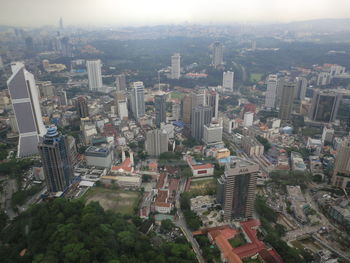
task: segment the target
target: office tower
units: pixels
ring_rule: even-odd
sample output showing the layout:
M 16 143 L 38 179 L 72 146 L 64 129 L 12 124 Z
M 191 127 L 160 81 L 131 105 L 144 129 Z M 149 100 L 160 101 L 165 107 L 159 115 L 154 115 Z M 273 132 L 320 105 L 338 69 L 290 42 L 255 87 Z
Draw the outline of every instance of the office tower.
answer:
M 166 95 L 156 95 L 155 98 L 155 112 L 156 116 L 155 121 L 157 127 L 160 128 L 160 124 L 163 122 L 164 124 L 166 121 Z
M 211 107 L 212 109 L 212 117 L 217 120 L 218 119 L 218 115 L 219 99 L 219 93 L 214 90 L 207 90 L 206 95 L 206 105 Z
M 144 87 L 143 82 L 139 81 L 140 82 L 134 82 L 131 89 L 131 107 L 133 115 L 133 116 L 136 120 L 140 117 L 145 115 L 145 108 L 144 91 Z
M 257 174 L 259 170 L 259 165 L 249 160 L 237 157 L 231 157 L 230 162 L 226 163 L 225 172 L 218 180 L 217 193 L 217 202 L 221 204 L 224 211 L 224 220 L 229 221 L 233 219 L 244 219 L 251 218 L 253 215 L 257 178 Z
M 346 68 L 342 66 L 338 65 L 334 64 L 336 65 L 332 65 L 330 71 L 330 73 L 331 77 L 332 77 L 344 74 L 346 72 Z
M 254 112 L 247 112 L 244 114 L 243 125 L 245 127 L 251 127 L 253 124 L 254 116 Z
M 63 24 L 63 20 L 62 16 L 59 20 L 59 26 L 60 30 L 63 30 L 64 28 Z
M 44 173 L 46 180 L 47 187 L 49 192 L 54 192 L 65 191 L 69 186 L 72 182 L 73 176 L 73 171 L 71 162 L 71 158 L 69 152 L 69 148 L 67 140 L 65 136 L 59 134 L 56 127 L 54 126 L 49 128 L 48 128 L 47 132 L 42 143 L 40 143 L 38 147 L 42 162 Z
M 116 76 L 116 82 L 115 80 L 116 86 L 116 90 L 119 91 L 126 91 L 127 87 L 126 89 L 126 78 L 124 74 L 121 74 Z
M 338 111 L 339 105 L 342 99 L 342 95 L 331 91 L 325 91 L 315 90 L 313 96 L 311 107 L 311 108 L 309 112 L 309 119 L 314 120 L 312 121 L 327 122 L 333 122 L 335 119 Z
M 210 106 L 200 106 L 202 105 L 195 107 L 192 108 L 191 121 L 191 136 L 199 142 L 202 141 L 203 135 L 204 125 L 208 125 L 211 123 L 212 115 L 212 110 Z
M 227 72 L 223 72 L 223 91 L 226 92 L 233 92 L 234 84 L 234 72 L 228 71 Z
M 84 97 L 78 97 L 75 104 L 78 115 L 80 118 L 84 118 L 89 117 L 89 113 L 87 99 Z
M 129 118 L 128 117 L 127 100 L 125 99 L 121 100 L 118 100 L 117 105 L 117 107 L 118 115 L 121 120 Z
M 350 188 L 350 136 L 347 136 L 349 137 L 343 139 L 343 140 L 338 147 L 337 150 L 332 179 L 332 185 L 342 188 Z
M 66 91 L 62 90 L 60 91 L 58 91 L 58 97 L 59 103 L 61 106 L 64 105 L 68 105 L 68 100 L 67 98 Z
M 73 49 L 72 45 L 68 37 L 64 37 L 60 40 L 61 42 L 61 55 L 64 57 L 73 57 L 72 49 Z
M 213 59 L 212 63 L 215 68 L 223 64 L 223 45 L 219 42 L 215 42 L 213 45 Z
M 175 102 L 173 102 L 172 105 L 172 119 L 176 121 L 178 121 L 180 119 L 181 111 L 181 107 L 179 103 Z
M 162 153 L 168 151 L 168 133 L 164 130 L 159 129 L 155 129 L 147 132 L 146 137 L 145 148 L 147 152 L 150 156 L 158 156 Z
M 267 88 L 265 98 L 265 107 L 269 109 L 274 109 L 276 106 L 276 100 L 277 90 L 278 80 L 277 75 L 274 75 L 270 74 L 267 79 Z
M 329 85 L 331 82 L 332 78 L 330 73 L 328 72 L 320 72 L 318 76 L 316 85 L 319 86 Z
M 33 38 L 29 36 L 30 37 L 26 37 L 25 40 L 26 51 L 28 52 L 32 52 L 34 49 L 34 45 Z
M 88 74 L 89 89 L 92 91 L 100 91 L 102 87 L 102 83 L 101 66 L 101 61 L 99 60 L 90 60 L 86 62 Z
M 192 96 L 190 95 L 185 95 L 185 96 L 182 101 L 182 120 L 186 125 L 190 125 L 191 123 L 192 105 Z
M 0 70 L 3 70 L 4 68 L 3 59 L 2 61 L 2 57 L 0 54 Z
M 280 102 L 279 113 L 279 118 L 282 120 L 290 120 L 290 116 L 292 111 L 294 96 L 295 84 L 291 82 L 283 82 L 282 91 Z
M 8 79 L 7 83 L 12 103 L 15 116 L 17 121 L 19 134 L 18 151 L 17 153 L 18 157 L 23 157 L 39 153 L 38 152 L 37 146 L 39 141 L 39 137 L 43 136 L 46 132 L 46 130 L 42 120 L 42 116 L 40 107 L 38 91 L 35 82 L 33 74 L 32 74 L 26 70 L 24 64 L 20 62 L 16 62 L 11 65 L 12 73 L 11 77 Z
M 179 79 L 181 75 L 181 57 L 179 53 L 175 53 L 171 58 L 171 78 L 174 79 Z
M 205 106 L 206 104 L 206 90 L 204 88 L 200 88 L 195 91 L 191 93 L 192 99 L 192 108 L 196 107 L 197 106 Z
M 304 100 L 305 98 L 306 91 L 307 85 L 307 79 L 304 77 L 297 77 L 296 80 L 296 90 L 294 98 L 300 100 Z
M 211 123 L 208 125 L 204 125 L 203 140 L 203 142 L 207 145 L 212 145 L 220 143 L 222 143 L 222 139 L 223 127 L 218 123 Z

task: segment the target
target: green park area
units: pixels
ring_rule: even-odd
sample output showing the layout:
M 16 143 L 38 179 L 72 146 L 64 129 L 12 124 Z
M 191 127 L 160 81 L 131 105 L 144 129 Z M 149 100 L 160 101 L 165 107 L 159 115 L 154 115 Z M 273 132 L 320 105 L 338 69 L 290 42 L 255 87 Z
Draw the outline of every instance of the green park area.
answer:
M 252 82 L 256 82 L 261 81 L 261 79 L 263 75 L 262 73 L 251 73 L 250 76 L 250 81 Z
M 190 186 L 190 192 L 192 196 L 205 195 L 211 195 L 215 194 L 216 190 L 216 179 L 212 177 L 210 177 L 208 178 L 192 179 Z
M 240 233 L 236 235 L 232 238 L 228 240 L 232 247 L 235 248 L 239 247 L 247 243 L 244 237 L 243 233 Z
M 134 210 L 137 206 L 139 202 L 140 197 L 140 193 L 135 191 L 128 191 L 117 189 L 112 189 L 100 187 L 95 187 L 88 190 L 84 197 L 83 197 L 87 205 L 92 202 L 98 202 L 102 206 L 104 210 L 109 210 L 117 213 L 126 214 L 134 214 Z
M 175 99 L 182 100 L 182 99 L 185 95 L 184 93 L 176 92 L 178 91 L 175 91 L 171 92 L 171 99 Z

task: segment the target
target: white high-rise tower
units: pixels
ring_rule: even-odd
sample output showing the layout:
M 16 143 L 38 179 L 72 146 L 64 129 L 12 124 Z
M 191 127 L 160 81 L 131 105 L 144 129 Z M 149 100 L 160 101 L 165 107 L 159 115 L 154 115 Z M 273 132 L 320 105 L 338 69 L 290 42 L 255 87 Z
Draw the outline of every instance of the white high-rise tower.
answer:
M 175 53 L 171 58 L 171 78 L 174 79 L 179 79 L 181 74 L 181 57 L 179 53 Z
M 23 157 L 38 154 L 38 148 L 39 136 L 41 137 L 46 134 L 46 129 L 43 123 L 39 100 L 39 97 L 33 74 L 32 74 L 26 70 L 24 64 L 21 62 L 16 62 L 11 64 L 12 73 L 11 77 L 8 79 L 7 84 L 9 91 L 17 123 L 19 134 L 19 139 L 17 157 Z
M 101 61 L 99 60 L 91 60 L 86 62 L 88 74 L 89 89 L 92 91 L 101 91 L 102 85 L 102 81 L 101 66 L 102 68 Z
M 144 87 L 143 82 L 139 81 L 133 83 L 131 91 L 131 107 L 133 115 L 136 120 L 140 117 L 145 115 L 145 108 L 144 91 Z
M 223 45 L 219 42 L 215 42 L 213 45 L 213 59 L 212 63 L 215 68 L 223 64 Z
M 234 72 L 228 71 L 227 72 L 223 72 L 223 91 L 226 92 L 233 92 L 234 80 Z
M 277 88 L 278 80 L 277 75 L 269 75 L 267 81 L 267 88 L 265 98 L 265 107 L 271 109 L 275 108 L 276 106 L 276 100 Z M 291 100 L 294 98 L 290 98 Z

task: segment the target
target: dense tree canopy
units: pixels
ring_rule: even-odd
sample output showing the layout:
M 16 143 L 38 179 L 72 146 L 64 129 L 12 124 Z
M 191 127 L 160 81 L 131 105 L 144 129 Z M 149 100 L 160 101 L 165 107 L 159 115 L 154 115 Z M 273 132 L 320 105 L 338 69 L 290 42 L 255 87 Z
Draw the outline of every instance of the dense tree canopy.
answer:
M 0 258 L 6 258 L 6 262 L 33 262 L 37 263 L 82 262 L 106 262 L 110 263 L 135 262 L 196 262 L 195 257 L 188 244 L 184 243 L 163 243 L 159 246 L 152 243 L 149 237 L 138 231 L 136 221 L 122 215 L 104 211 L 98 203 L 91 203 L 85 206 L 82 201 L 69 201 L 62 199 L 57 199 L 51 202 L 39 204 L 31 208 L 17 217 L 14 222 L 1 232 Z M 20 256 L 21 251 L 26 253 Z

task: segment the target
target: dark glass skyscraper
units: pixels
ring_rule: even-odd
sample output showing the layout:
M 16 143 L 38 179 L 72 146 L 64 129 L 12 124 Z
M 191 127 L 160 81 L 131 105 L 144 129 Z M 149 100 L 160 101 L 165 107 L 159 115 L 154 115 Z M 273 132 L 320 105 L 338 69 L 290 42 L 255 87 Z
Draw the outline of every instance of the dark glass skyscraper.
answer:
M 335 120 L 342 97 L 341 95 L 331 91 L 318 91 L 318 90 L 314 92 L 314 93 L 312 101 L 311 109 L 309 113 L 309 118 L 314 121 L 323 122 L 331 122 Z
M 72 181 L 73 177 L 73 173 L 71 161 L 68 144 L 65 136 L 59 134 L 56 127 L 52 126 L 53 127 L 48 128 L 47 133 L 44 137 L 44 141 L 38 145 L 39 153 L 41 157 L 44 172 L 48 189 L 49 192 L 53 192 L 64 191 L 68 188 Z
M 166 95 L 156 95 L 155 98 L 155 105 L 156 121 L 156 125 L 159 129 L 160 127 L 160 123 L 164 122 L 165 124 L 166 120 Z
M 199 142 L 201 142 L 203 137 L 204 125 L 208 125 L 211 123 L 212 115 L 212 110 L 210 106 L 204 106 L 200 105 L 193 108 L 192 107 L 191 122 L 191 136 Z

